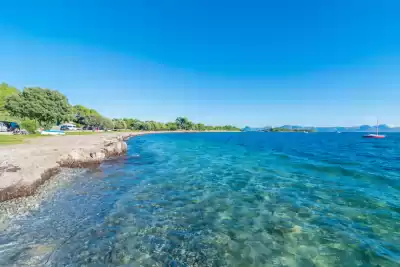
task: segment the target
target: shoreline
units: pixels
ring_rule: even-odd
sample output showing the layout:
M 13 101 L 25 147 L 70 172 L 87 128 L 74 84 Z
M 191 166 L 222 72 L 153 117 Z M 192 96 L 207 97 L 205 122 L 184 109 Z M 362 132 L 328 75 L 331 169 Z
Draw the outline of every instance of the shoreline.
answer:
M 132 132 L 102 133 L 90 135 L 72 135 L 30 139 L 29 142 L 23 144 L 9 145 L 0 148 L 0 202 L 8 201 L 12 199 L 34 195 L 37 189 L 48 180 L 60 172 L 61 168 L 65 167 L 70 168 L 82 168 L 99 164 L 110 157 L 124 155 L 127 150 L 127 145 L 125 141 L 132 137 L 150 134 L 179 133 L 197 133 L 197 131 L 153 131 L 149 132 Z M 211 131 L 214 132 L 224 132 L 222 131 Z
M 147 134 L 164 133 L 166 132 L 120 132 L 116 133 L 102 133 L 91 135 L 85 135 L 55 136 L 51 137 L 30 139 L 27 143 L 8 146 L 0 147 L 0 202 L 33 195 L 42 184 L 60 172 L 61 168 L 65 167 L 70 168 L 84 168 L 93 165 L 97 165 L 109 158 L 115 156 L 119 156 L 126 153 L 127 147 L 126 140 L 132 137 Z
M 103 133 L 105 134 L 87 135 L 55 136 L 51 137 L 30 139 L 27 143 L 8 146 L 0 147 L 0 202 L 22 197 L 26 197 L 34 194 L 38 187 L 55 175 L 59 173 L 62 167 L 67 167 L 71 168 L 80 167 L 84 167 L 88 165 L 98 164 L 109 157 L 123 154 L 126 150 L 126 145 L 123 140 L 131 136 L 143 134 L 141 133 Z

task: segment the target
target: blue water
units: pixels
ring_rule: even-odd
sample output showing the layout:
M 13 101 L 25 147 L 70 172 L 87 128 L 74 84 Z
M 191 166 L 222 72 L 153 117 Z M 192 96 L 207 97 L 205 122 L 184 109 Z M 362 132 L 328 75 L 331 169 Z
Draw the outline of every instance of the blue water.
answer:
M 400 134 L 391 134 L 383 140 L 362 139 L 359 133 L 335 133 L 193 133 L 189 134 L 163 134 L 142 136 L 129 140 L 128 156 L 105 162 L 99 169 L 88 171 L 73 178 L 69 184 L 60 188 L 35 211 L 26 216 L 13 220 L 9 228 L 0 234 L 0 265 L 59 266 L 316 266 L 400 266 Z

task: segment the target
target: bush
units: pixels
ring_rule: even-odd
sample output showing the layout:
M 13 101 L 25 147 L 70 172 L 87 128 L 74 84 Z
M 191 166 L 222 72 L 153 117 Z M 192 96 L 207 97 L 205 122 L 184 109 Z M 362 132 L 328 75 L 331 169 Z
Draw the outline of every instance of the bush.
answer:
M 125 121 L 116 119 L 117 120 L 113 120 L 114 124 L 114 129 L 118 130 L 122 130 L 127 128 Z
M 38 123 L 34 120 L 25 120 L 21 122 L 21 128 L 26 130 L 30 133 L 32 134 L 35 133 L 38 127 Z

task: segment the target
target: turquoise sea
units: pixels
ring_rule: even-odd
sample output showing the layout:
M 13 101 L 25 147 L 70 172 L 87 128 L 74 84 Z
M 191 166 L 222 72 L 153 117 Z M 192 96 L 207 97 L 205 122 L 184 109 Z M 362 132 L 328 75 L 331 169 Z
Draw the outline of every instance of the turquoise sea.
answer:
M 400 266 L 400 134 L 389 134 L 386 139 L 378 140 L 362 139 L 360 133 L 204 133 L 148 135 L 130 139 L 128 155 L 108 161 L 96 169 L 82 172 L 52 194 L 37 209 L 15 219 L 0 234 L 0 266 L 125 266 L 364 266 Z

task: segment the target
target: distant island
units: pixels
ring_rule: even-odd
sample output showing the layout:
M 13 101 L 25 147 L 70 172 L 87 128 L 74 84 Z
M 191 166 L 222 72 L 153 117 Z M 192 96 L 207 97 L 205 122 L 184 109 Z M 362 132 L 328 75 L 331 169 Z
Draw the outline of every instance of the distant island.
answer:
M 264 128 L 263 131 L 266 132 L 314 132 L 317 130 L 308 128 L 300 129 L 293 129 L 278 127 L 276 128 Z
M 243 132 L 247 132 L 251 131 L 256 132 L 314 132 L 316 131 L 315 128 L 305 128 L 307 127 L 302 128 L 294 129 L 282 127 L 273 127 L 255 128 L 246 127 L 242 129 Z
M 255 132 L 313 132 L 376 132 L 376 125 L 366 125 L 346 127 L 339 126 L 335 127 L 310 127 L 295 125 L 282 125 L 284 126 L 275 127 L 267 126 L 265 127 L 255 128 L 247 126 L 242 129 L 242 131 L 246 132 L 250 131 Z M 400 132 L 400 127 L 391 127 L 385 124 L 379 124 L 379 132 Z

